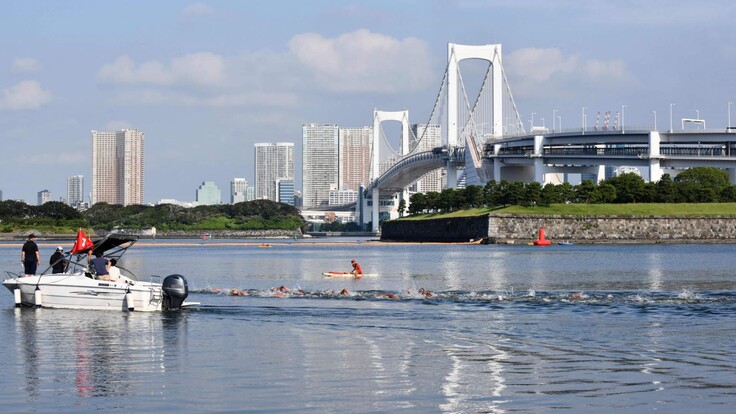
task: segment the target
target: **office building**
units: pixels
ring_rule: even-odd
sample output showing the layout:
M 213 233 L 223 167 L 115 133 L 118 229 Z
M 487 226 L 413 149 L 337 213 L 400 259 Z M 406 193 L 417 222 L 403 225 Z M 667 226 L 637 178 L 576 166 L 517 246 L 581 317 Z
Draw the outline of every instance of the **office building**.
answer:
M 248 186 L 248 181 L 244 178 L 233 178 L 230 184 L 230 203 L 234 204 L 246 201 L 246 190 Z
M 304 207 L 309 208 L 328 205 L 331 186 L 337 186 L 339 175 L 338 167 L 339 163 L 339 127 L 334 124 L 303 124 L 302 129 L 302 135 L 303 143 L 302 148 L 303 176 L 303 201 Z
M 47 202 L 51 201 L 51 194 L 48 189 L 47 191 L 46 189 L 37 193 L 37 205 L 39 206 Z
M 116 132 L 92 131 L 92 204 L 100 202 L 125 205 L 144 204 L 144 132 L 134 129 L 124 129 Z
M 246 188 L 245 195 L 245 201 L 252 201 L 256 199 L 255 196 L 255 187 L 251 186 L 249 186 Z
M 278 201 L 277 192 L 277 180 L 282 179 L 294 179 L 294 143 L 257 143 L 255 146 L 255 199 L 268 199 L 274 201 Z
M 196 191 L 196 199 L 197 205 L 214 205 L 221 204 L 221 192 L 214 182 L 209 181 L 205 181 L 200 185 Z
M 329 206 L 341 206 L 357 202 L 358 198 L 358 191 L 350 190 L 333 190 L 329 192 Z
M 277 198 L 278 202 L 294 206 L 294 196 L 295 188 L 293 179 L 277 179 L 276 182 L 277 194 Z
M 373 136 L 373 128 L 368 126 L 361 128 L 339 128 L 339 168 L 338 175 L 339 179 L 338 190 L 348 190 L 357 191 L 361 185 L 368 185 L 370 181 L 371 153 L 371 147 Z
M 410 143 L 410 148 L 413 153 L 429 151 L 442 145 L 441 128 L 438 124 L 415 124 L 411 126 Z M 439 168 L 424 175 L 410 186 L 410 191 L 423 193 L 432 192 L 442 192 L 442 183 L 443 169 Z
M 84 180 L 82 175 L 77 175 L 75 176 L 71 176 L 67 178 L 67 195 L 66 200 L 68 205 L 76 208 L 82 204 L 84 200 Z

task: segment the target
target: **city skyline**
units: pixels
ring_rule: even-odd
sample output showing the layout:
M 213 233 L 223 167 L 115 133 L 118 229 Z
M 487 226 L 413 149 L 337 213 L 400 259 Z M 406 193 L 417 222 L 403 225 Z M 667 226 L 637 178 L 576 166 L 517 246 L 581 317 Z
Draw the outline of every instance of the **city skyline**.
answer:
M 710 128 L 726 126 L 736 91 L 731 69 L 736 63 L 736 32 L 730 28 L 736 14 L 736 5 L 726 1 L 569 2 L 517 1 L 377 1 L 373 2 L 311 1 L 239 2 L 235 1 L 89 2 L 71 1 L 61 3 L 49 1 L 8 2 L 0 6 L 0 36 L 23 41 L 9 42 L 0 52 L 0 186 L 4 199 L 22 199 L 31 205 L 39 191 L 47 189 L 54 195 L 65 195 L 66 177 L 76 175 L 91 176 L 89 130 L 115 131 L 132 127 L 146 132 L 146 204 L 163 199 L 191 199 L 191 189 L 208 178 L 224 189 L 232 177 L 243 177 L 254 183 L 252 144 L 265 140 L 295 143 L 295 188 L 302 188 L 301 125 L 312 123 L 358 128 L 372 124 L 372 110 L 409 110 L 411 124 L 427 123 L 446 63 L 447 43 L 503 44 L 505 73 L 526 125 L 575 127 L 581 125 L 581 109 L 586 108 L 589 126 L 597 113 L 624 112 L 626 125 L 657 125 L 661 131 L 680 118 L 704 118 Z M 465 81 L 482 78 L 484 68 L 471 62 L 463 67 Z M 23 170 L 22 181 L 15 172 Z

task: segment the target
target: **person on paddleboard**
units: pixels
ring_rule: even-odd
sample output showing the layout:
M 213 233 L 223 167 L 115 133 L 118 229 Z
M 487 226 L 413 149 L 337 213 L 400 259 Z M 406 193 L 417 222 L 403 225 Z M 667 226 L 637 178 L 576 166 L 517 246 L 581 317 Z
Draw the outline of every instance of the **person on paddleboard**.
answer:
M 362 270 L 360 266 L 355 260 L 351 260 L 351 262 L 353 269 L 351 272 L 353 275 L 357 277 L 363 274 Z

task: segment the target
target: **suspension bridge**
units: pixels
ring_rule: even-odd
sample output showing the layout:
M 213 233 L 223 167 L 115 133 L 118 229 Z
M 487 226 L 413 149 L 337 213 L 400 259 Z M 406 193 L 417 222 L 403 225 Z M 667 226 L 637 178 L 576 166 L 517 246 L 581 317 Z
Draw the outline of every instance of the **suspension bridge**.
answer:
M 410 128 L 408 111 L 375 111 L 371 157 L 370 185 L 361 192 L 360 203 L 361 212 L 370 210 L 370 215 L 361 213 L 363 224 L 372 221 L 372 231 L 377 232 L 380 219 L 393 217 L 398 199 L 408 200 L 408 187 L 442 168 L 445 186 L 453 189 L 457 184 L 460 170 L 466 185 L 485 185 L 489 180 L 536 181 L 542 184 L 564 182 L 566 174 L 587 174 L 599 181 L 603 179 L 606 166 L 632 166 L 645 170 L 648 181 L 658 181 L 665 170 L 679 171 L 696 166 L 711 166 L 724 169 L 729 173 L 732 184 L 736 184 L 736 129 L 730 126 L 721 130 L 706 130 L 704 120 L 684 120 L 682 130 L 661 132 L 649 127 L 633 126 L 626 128 L 618 125 L 618 113 L 614 125 L 609 126 L 609 113 L 601 127 L 596 119 L 595 125 L 563 130 L 554 125 L 552 129 L 532 126 L 530 131 L 526 131 L 512 94 L 502 63 L 501 45 L 462 45 L 450 43 L 448 47 L 448 60 L 433 107 L 426 123 Z M 487 66 L 477 94 L 471 100 L 458 63 L 468 59 L 484 61 Z M 382 127 L 383 122 L 401 122 L 400 150 L 394 150 Z M 386 144 L 395 162 L 381 169 L 381 141 Z M 685 121 L 701 125 L 703 129 L 685 130 Z

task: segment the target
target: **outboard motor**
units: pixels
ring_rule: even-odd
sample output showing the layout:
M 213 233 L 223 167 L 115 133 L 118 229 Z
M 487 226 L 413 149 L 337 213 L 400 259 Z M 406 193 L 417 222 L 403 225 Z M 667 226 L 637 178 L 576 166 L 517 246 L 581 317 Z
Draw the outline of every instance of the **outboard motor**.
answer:
M 163 296 L 162 309 L 165 310 L 176 310 L 180 309 L 185 299 L 188 295 L 188 285 L 186 279 L 181 275 L 175 273 L 164 278 L 162 285 Z

